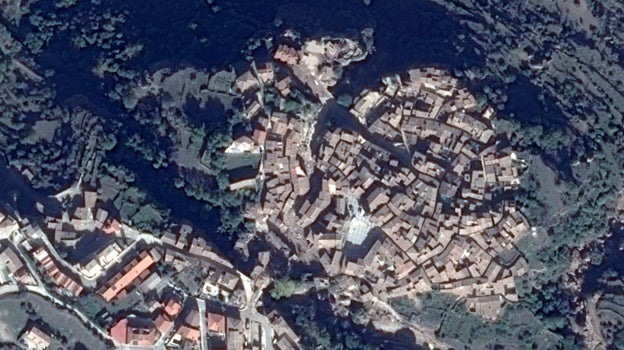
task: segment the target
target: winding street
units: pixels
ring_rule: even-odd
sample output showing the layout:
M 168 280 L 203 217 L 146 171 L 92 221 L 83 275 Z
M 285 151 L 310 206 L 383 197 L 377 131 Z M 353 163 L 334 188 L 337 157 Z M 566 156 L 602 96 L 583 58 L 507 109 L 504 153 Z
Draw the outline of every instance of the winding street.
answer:
M 260 337 L 261 337 L 261 350 L 273 350 L 273 329 L 267 316 L 260 313 L 255 309 L 266 285 L 263 286 L 254 291 L 252 280 L 241 272 L 238 271 L 240 277 L 245 291 L 246 299 L 246 303 L 240 310 L 240 317 L 244 320 L 249 320 L 250 323 L 257 323 L 262 329 Z M 251 329 L 247 329 L 246 332 L 246 338 L 250 341 L 253 339 Z
M 49 240 L 47 236 L 39 227 L 35 227 L 33 231 L 33 235 L 29 236 L 22 230 L 21 232 L 26 236 L 34 240 L 42 242 L 45 246 L 50 254 L 53 256 L 54 260 L 70 271 L 75 275 L 80 277 L 82 284 L 86 287 L 92 288 L 96 286 L 95 281 L 87 279 L 79 273 L 76 268 L 68 263 L 62 258 L 60 256 L 57 251 L 54 247 Z

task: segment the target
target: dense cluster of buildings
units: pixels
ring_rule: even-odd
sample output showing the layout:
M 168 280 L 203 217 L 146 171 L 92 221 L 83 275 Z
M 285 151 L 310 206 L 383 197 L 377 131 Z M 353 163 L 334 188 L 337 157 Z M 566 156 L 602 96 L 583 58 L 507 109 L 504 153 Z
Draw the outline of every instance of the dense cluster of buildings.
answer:
M 386 77 L 382 89 L 365 91 L 352 104 L 350 114 L 368 129 L 366 137 L 341 126 L 328 130 L 321 141 L 318 154 L 310 154 L 310 145 L 301 116 L 280 110 L 264 113 L 259 110 L 250 121 L 255 131 L 245 139 L 247 149 L 261 149 L 262 203 L 248 207 L 248 213 L 276 247 L 288 251 L 293 248 L 301 260 L 318 259 L 329 274 L 354 276 L 364 282 L 361 288 L 347 293 L 357 299 L 402 297 L 437 289 L 465 297 L 471 310 L 494 320 L 504 303 L 517 301 L 514 278 L 527 272 L 527 263 L 514 246 L 530 229 L 527 220 L 512 202 L 502 199 L 501 194 L 520 185 L 516 157 L 504 138 L 496 135 L 491 123 L 493 109 L 477 109 L 477 101 L 467 90 L 458 87 L 456 79 L 437 69 L 416 69 L 410 71 L 407 80 L 399 76 Z M 325 94 L 316 90 L 330 86 L 318 83 L 323 72 L 312 67 L 323 67 L 339 49 L 313 42 L 299 50 L 286 46 L 279 46 L 273 58 L 287 66 L 298 81 L 309 88 L 321 103 L 326 102 Z M 247 84 L 248 94 L 258 88 Z M 317 79 L 316 83 L 307 80 L 311 77 Z
M 22 285 L 34 285 L 36 282 L 13 246 L 7 242 L 0 241 L 0 284 L 11 283 Z
M 324 103 L 333 98 L 329 88 L 335 85 L 342 74 L 341 70 L 336 68 L 336 66 L 346 66 L 352 62 L 362 60 L 367 56 L 367 52 L 363 51 L 355 41 L 344 38 L 338 39 L 328 39 L 312 40 L 306 41 L 300 49 L 295 48 L 284 44 L 278 46 L 274 54 L 274 59 L 289 66 L 294 76 L 309 89 L 320 102 Z M 279 91 L 283 91 L 278 87 Z
M 344 277 L 332 292 L 336 303 L 347 307 L 353 299 L 367 303 L 411 296 L 437 289 L 463 297 L 472 311 L 494 320 L 505 303 L 518 301 L 514 278 L 527 272 L 527 262 L 514 246 L 531 229 L 525 217 L 503 194 L 519 185 L 518 160 L 503 136 L 496 135 L 492 125 L 493 110 L 478 108 L 476 99 L 465 89 L 459 88 L 456 80 L 438 69 L 414 69 L 407 78 L 396 76 L 384 78 L 381 89 L 364 91 L 350 106 L 352 123 L 360 123 L 359 133 L 344 125 L 325 126 L 315 125 L 318 109 L 333 98 L 330 90 L 342 73 L 341 67 L 367 56 L 353 40 L 310 40 L 299 47 L 279 44 L 273 56 L 276 62 L 253 68 L 237 77 L 234 72 L 219 72 L 211 77 L 208 89 L 230 93 L 234 91 L 242 97 L 243 112 L 253 131 L 236 139 L 225 151 L 238 164 L 258 163 L 258 173 L 229 183 L 231 191 L 260 186 L 261 202 L 248 205 L 246 214 L 274 247 L 301 261 L 318 261 L 328 275 Z M 152 295 L 146 312 L 116 312 L 106 330 L 116 345 L 130 345 L 138 348 L 221 349 L 300 349 L 301 340 L 277 311 L 262 316 L 255 307 L 261 293 L 271 281 L 266 269 L 270 257 L 267 251 L 258 256 L 259 263 L 248 278 L 185 224 L 157 237 L 137 231 L 119 221 L 104 206 L 117 195 L 109 189 L 82 192 L 81 201 L 59 216 L 46 216 L 43 227 L 25 222 L 18 224 L 0 214 L 0 284 L 35 285 L 41 280 L 56 287 L 56 292 L 76 297 L 93 292 L 107 305 L 121 304 L 132 295 Z M 59 254 L 80 247 L 85 241 L 104 242 L 90 247 L 92 253 L 78 261 L 69 262 Z M 197 291 L 177 287 L 172 274 L 194 276 Z M 24 342 L 45 344 L 45 339 L 35 327 L 21 338 Z M 299 85 L 308 88 L 315 102 L 296 89 Z M 305 107 L 305 111 L 287 107 L 291 104 Z
M 151 269 L 160 258 L 160 255 L 156 249 L 152 249 L 150 252 L 145 251 L 139 254 L 137 258 L 132 260 L 125 265 L 122 270 L 118 272 L 110 278 L 108 280 L 103 288 L 101 289 L 100 294 L 105 301 L 109 302 L 115 298 L 123 296 L 131 286 L 141 283 L 142 286 L 146 281 L 150 281 L 147 286 L 141 289 L 150 290 L 150 286 L 152 279 L 150 277 L 152 274 Z M 160 281 L 160 277 L 156 277 L 156 281 Z
M 40 265 L 45 275 L 52 280 L 59 290 L 69 294 L 74 297 L 79 296 L 83 292 L 84 288 L 80 281 L 69 274 L 50 254 L 44 247 L 40 247 L 31 252 L 34 258 Z
M 259 350 L 263 349 L 292 350 L 300 349 L 300 339 L 277 312 L 273 311 L 268 314 L 267 320 L 270 320 L 271 330 L 264 329 L 259 322 L 247 320 L 243 321 L 239 316 L 227 313 L 213 306 L 207 310 L 200 308 L 193 298 L 182 299 L 174 295 L 170 295 L 161 302 L 154 303 L 150 309 L 152 314 L 140 316 L 132 315 L 118 319 L 109 329 L 110 335 L 117 343 L 145 348 L 153 348 L 164 346 L 168 348 L 188 350 L 203 349 L 218 350 L 237 349 L 248 349 Z M 274 339 L 271 343 L 267 345 L 265 332 L 274 332 L 268 339 Z
M 20 256 L 19 251 L 15 248 L 10 239 L 12 234 L 19 228 L 17 222 L 10 217 L 1 212 L 0 213 L 0 285 L 6 284 L 29 285 L 35 285 L 36 282 L 24 261 Z
M 202 316 L 194 300 L 184 300 L 172 294 L 164 298 L 162 302 L 158 302 L 151 306 L 151 317 L 141 317 L 133 315 L 119 319 L 111 327 L 109 331 L 112 337 L 117 343 L 145 347 L 154 347 L 158 344 L 180 349 L 201 349 L 202 331 L 206 331 L 210 349 L 243 349 L 243 340 L 235 330 L 228 332 L 226 316 L 220 313 L 206 312 Z M 201 322 L 206 322 L 202 326 Z
M 300 340 L 300 336 L 296 334 L 280 314 L 275 311 L 273 311 L 268 314 L 268 316 L 271 321 L 275 335 L 275 348 L 284 350 L 289 349 L 299 349 L 301 344 Z
M 172 266 L 174 270 L 180 272 L 186 269 L 193 268 L 200 269 L 205 272 L 202 279 L 203 283 L 199 292 L 200 295 L 210 298 L 214 298 L 222 300 L 233 306 L 241 308 L 245 306 L 245 294 L 240 274 L 232 265 L 229 261 L 218 255 L 214 251 L 210 249 L 206 241 L 202 238 L 197 237 L 189 238 L 192 229 L 184 224 L 177 235 L 170 233 L 165 234 L 162 239 L 165 246 L 164 262 Z
M 288 350 L 300 348 L 298 344 L 282 340 L 284 332 L 291 334 L 288 339 L 297 339 L 292 330 L 280 319 L 279 333 L 274 334 L 268 317 L 258 312 L 250 302 L 251 293 L 258 294 L 269 282 L 264 270 L 269 259 L 266 252 L 262 254 L 262 264 L 254 269 L 253 280 L 238 271 L 189 225 L 174 225 L 160 237 L 140 232 L 114 219 L 114 215 L 103 209 L 97 193 L 88 191 L 77 196 L 63 213 L 42 217 L 43 228 L 27 219 L 19 221 L 0 213 L 0 285 L 28 286 L 47 293 L 74 297 L 96 295 L 103 308 L 98 312 L 97 321 L 116 346 L 132 346 L 138 349 L 169 348 L 176 349 L 267 349 Z M 37 328 L 31 328 L 21 336 L 20 340 L 28 349 L 45 349 L 49 335 Z M 85 249 L 83 239 L 88 242 L 89 254 L 79 254 L 79 259 L 65 255 L 73 249 Z M 198 288 L 190 287 L 183 278 L 193 278 Z M 46 208 L 38 204 L 38 210 L 45 215 Z M 137 300 L 142 300 L 144 304 L 136 308 Z M 188 276 L 176 279 L 175 274 Z M 74 241 L 68 243 L 68 236 Z

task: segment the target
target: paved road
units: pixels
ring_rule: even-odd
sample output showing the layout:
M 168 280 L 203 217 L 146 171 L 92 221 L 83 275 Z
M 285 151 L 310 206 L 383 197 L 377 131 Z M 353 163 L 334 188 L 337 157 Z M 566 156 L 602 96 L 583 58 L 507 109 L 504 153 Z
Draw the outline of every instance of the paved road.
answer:
M 206 304 L 204 300 L 202 299 L 197 298 L 196 300 L 198 307 L 200 318 L 200 325 L 199 323 L 201 338 L 201 350 L 208 350 L 207 336 L 206 327 L 206 318 L 205 320 L 206 312 Z
M 254 291 L 253 293 L 253 287 L 251 279 L 239 271 L 237 271 L 241 280 L 245 294 L 245 304 L 242 309 L 243 310 L 247 309 L 250 305 L 254 305 L 252 303 Z
M 252 330 L 254 326 L 254 322 L 258 323 L 261 327 L 262 330 L 261 335 L 261 349 L 266 350 L 273 350 L 273 330 L 270 322 L 268 318 L 264 315 L 259 313 L 253 309 L 247 309 L 242 311 L 241 312 L 241 319 L 248 319 L 251 326 L 249 330 L 245 329 L 247 340 L 251 342 L 253 340 L 251 334 L 252 334 L 251 329 Z
M 10 294 L 19 292 L 19 288 L 17 285 L 11 284 L 8 284 L 0 286 L 0 296 L 7 295 L 5 294 Z
M 14 242 L 14 246 L 24 262 L 25 262 L 28 269 L 31 275 L 35 280 L 37 285 L 40 286 L 44 286 L 44 284 L 39 275 L 38 271 L 35 266 L 32 260 L 30 255 L 28 255 L 18 243 Z
M 253 290 L 253 283 L 251 279 L 239 271 L 239 275 L 242 282 L 246 297 L 246 302 L 244 306 L 240 311 L 242 320 L 249 319 L 249 323 L 257 322 L 262 327 L 261 342 L 261 349 L 265 350 L 273 350 L 273 329 L 269 320 L 265 315 L 259 313 L 255 308 L 262 294 L 263 289 Z M 253 328 L 253 324 L 249 330 L 245 329 L 247 340 L 249 341 L 253 341 L 251 329 Z
M 85 175 L 81 173 L 81 174 L 78 181 L 66 189 L 52 196 L 54 198 L 60 202 L 65 198 L 63 197 L 68 197 L 72 200 L 74 196 L 80 195 L 82 192 L 82 185 L 83 175 Z
M 90 287 L 92 288 L 96 286 L 95 280 L 90 280 L 81 275 L 76 268 L 68 263 L 62 258 L 60 256 L 54 246 L 52 245 L 47 236 L 41 229 L 37 227 L 34 231 L 34 237 L 29 237 L 43 242 L 49 252 L 57 263 L 61 264 L 64 267 L 70 271 L 81 279 L 81 283 L 86 287 Z

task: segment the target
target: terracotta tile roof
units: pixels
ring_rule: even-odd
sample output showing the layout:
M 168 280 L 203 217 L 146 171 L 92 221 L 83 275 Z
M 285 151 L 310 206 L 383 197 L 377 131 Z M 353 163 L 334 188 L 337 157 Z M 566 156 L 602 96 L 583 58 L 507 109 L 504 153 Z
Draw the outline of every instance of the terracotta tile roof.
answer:
M 123 290 L 127 287 L 145 271 L 149 268 L 154 264 L 154 260 L 151 255 L 148 254 L 143 258 L 133 267 L 122 276 L 115 282 L 110 286 L 101 294 L 103 298 L 107 301 L 109 301 L 116 297 L 119 292 Z
M 164 311 L 170 316 L 174 317 L 175 316 L 180 312 L 181 308 L 181 304 L 177 301 L 173 299 L 170 299 L 165 305 Z
M 122 343 L 126 343 L 127 337 L 127 333 L 128 327 L 127 329 L 128 320 L 125 318 L 119 321 L 112 327 L 111 328 L 109 332 L 111 337 L 116 341 Z
M 208 330 L 210 333 L 221 334 L 225 334 L 226 330 L 226 317 L 223 315 L 211 313 L 208 313 L 207 321 L 208 325 Z

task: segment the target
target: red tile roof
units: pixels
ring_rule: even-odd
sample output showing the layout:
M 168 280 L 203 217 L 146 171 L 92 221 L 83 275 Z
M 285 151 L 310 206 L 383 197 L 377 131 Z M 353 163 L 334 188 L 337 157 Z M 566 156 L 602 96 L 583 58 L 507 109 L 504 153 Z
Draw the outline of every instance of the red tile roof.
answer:
M 111 328 L 109 332 L 111 337 L 116 341 L 120 343 L 124 343 L 125 345 L 127 338 L 127 334 L 128 326 L 127 328 L 128 320 L 125 318 L 120 320 L 112 327 Z
M 226 330 L 226 317 L 223 315 L 211 313 L 208 313 L 207 321 L 208 323 L 208 330 L 210 333 L 221 334 L 225 334 Z
M 154 264 L 154 260 L 151 255 L 147 254 L 145 257 L 140 260 L 137 264 L 124 274 L 115 282 L 110 286 L 101 294 L 103 298 L 107 301 L 109 301 L 116 297 L 117 295 L 127 287 L 144 272 Z

